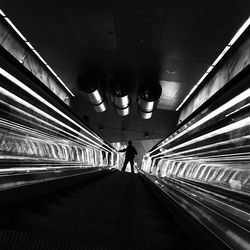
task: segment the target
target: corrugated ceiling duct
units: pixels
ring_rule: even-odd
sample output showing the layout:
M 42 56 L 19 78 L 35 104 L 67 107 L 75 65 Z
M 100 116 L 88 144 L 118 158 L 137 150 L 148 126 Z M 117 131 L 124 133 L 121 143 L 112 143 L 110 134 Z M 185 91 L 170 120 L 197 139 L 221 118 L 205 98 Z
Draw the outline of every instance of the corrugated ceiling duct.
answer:
M 87 73 L 80 74 L 77 79 L 77 85 L 79 89 L 83 92 L 84 92 L 86 98 L 90 104 L 94 108 L 96 112 L 103 112 L 106 110 L 107 106 L 105 100 L 104 95 L 101 89 L 101 81 L 100 77 L 97 73 L 93 72 L 85 72 Z
M 130 91 L 130 84 L 128 80 L 125 76 L 121 75 L 117 75 L 111 79 L 110 86 L 111 100 L 117 112 L 120 116 L 125 116 L 129 114 L 130 110 L 130 103 L 131 103 L 129 95 Z
M 145 84 L 140 87 L 138 96 L 137 101 L 140 114 L 140 116 L 144 119 L 149 119 L 151 118 L 153 113 L 157 106 L 159 98 L 160 98 L 162 92 L 162 88 L 160 84 L 157 82 L 158 83 L 152 82 L 150 82 Z

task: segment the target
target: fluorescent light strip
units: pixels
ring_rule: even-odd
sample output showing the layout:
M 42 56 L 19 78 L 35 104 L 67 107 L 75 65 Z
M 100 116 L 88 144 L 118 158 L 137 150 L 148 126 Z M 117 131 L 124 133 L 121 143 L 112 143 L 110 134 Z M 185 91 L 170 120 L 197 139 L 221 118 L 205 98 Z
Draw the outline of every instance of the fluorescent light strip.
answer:
M 248 136 L 239 137 L 241 138 L 230 139 L 226 141 L 210 144 L 205 146 L 197 147 L 193 149 L 183 151 L 176 153 L 174 153 L 170 155 L 167 156 L 170 157 L 174 157 L 178 155 L 184 154 L 192 152 L 195 152 L 201 150 L 208 149 L 212 147 L 213 148 L 219 146 L 227 145 L 229 142 L 232 143 L 237 143 L 241 141 L 241 140 L 245 140 L 250 139 L 250 135 L 246 135 Z M 200 154 L 202 153 L 197 153 Z
M 233 155 L 238 156 L 236 155 L 241 155 L 242 153 L 227 153 L 210 156 L 206 156 L 206 154 L 217 153 L 223 153 L 223 152 L 235 149 L 235 147 L 232 147 L 230 148 L 218 150 L 213 150 L 203 153 L 205 152 L 193 154 L 187 155 L 182 155 L 178 157 L 179 156 L 170 156 L 170 160 L 174 161 L 191 157 L 194 158 L 202 160 L 205 158 L 217 158 L 223 156 L 229 156 Z M 250 147 L 248 146 L 237 147 L 239 148 L 242 149 L 247 149 Z M 250 155 L 250 153 L 243 153 L 245 155 Z M 203 158 L 202 156 L 203 154 Z
M 23 137 L 19 134 L 15 133 L 12 131 L 13 129 L 14 128 L 21 131 L 23 133 L 32 133 L 32 136 L 29 136 L 29 138 L 34 138 L 34 140 L 38 140 L 42 141 L 45 139 L 54 141 L 55 140 L 60 140 L 56 137 L 48 136 L 48 135 L 29 128 L 24 126 L 17 123 L 11 122 L 7 120 L 0 118 L 0 123 L 3 127 L 4 126 L 10 130 L 11 131 L 7 133 L 9 133 L 11 137 L 16 138 L 21 138 Z M 40 139 L 36 137 L 33 137 L 34 135 L 39 137 L 43 139 Z M 51 131 L 53 132 L 52 129 Z M 49 128 L 48 130 L 50 130 Z
M 33 105 L 23 100 L 19 97 L 15 95 L 7 90 L 1 87 L 0 88 L 0 92 L 5 95 L 21 104 L 38 113 L 58 124 L 77 134 L 82 137 L 89 141 L 94 145 L 96 145 L 99 147 L 104 148 L 101 146 L 96 142 L 92 140 L 86 136 L 75 130 L 69 126 L 63 123 L 57 119 L 45 112 L 39 109 Z M 105 150 L 107 150 L 106 148 Z
M 194 161 L 198 162 L 197 161 L 202 163 L 209 162 L 210 160 L 214 162 L 222 163 L 226 160 L 227 162 L 230 158 L 232 162 L 233 160 L 235 165 L 238 160 L 238 165 L 242 166 L 246 164 L 245 162 L 245 164 L 241 162 L 240 164 L 239 160 L 245 159 L 243 160 L 250 160 L 250 156 L 240 155 L 241 154 L 236 155 L 230 154 L 232 155 L 225 155 L 221 154 L 223 155 L 219 155 L 216 157 L 201 157 L 197 158 L 193 157 L 187 157 L 171 159 L 171 161 L 178 162 Z
M 198 86 L 204 79 L 207 75 L 212 69 L 211 67 L 214 67 L 222 58 L 231 47 L 237 40 L 248 27 L 250 24 L 250 17 L 249 17 L 237 32 L 234 36 L 229 43 L 215 60 L 198 82 L 192 89 L 186 97 L 177 108 L 176 111 L 178 111 L 183 105 L 189 97 Z
M 31 50 L 34 50 L 34 47 L 32 46 L 30 42 L 26 41 L 26 43 Z
M 221 59 L 226 53 L 230 48 L 231 47 L 227 45 L 217 58 L 215 60 L 212 64 L 212 66 L 215 66 Z
M 209 120 L 213 118 L 222 113 L 228 109 L 234 106 L 240 102 L 250 97 L 250 88 L 249 88 L 243 92 L 232 99 L 218 108 L 211 112 L 200 120 L 181 132 L 171 139 L 159 146 L 150 153 L 152 153 L 159 149 L 160 148 L 167 145 L 168 144 L 173 141 L 194 129 L 203 124 Z
M 6 16 L 2 10 L 0 8 L 0 16 L 1 14 L 4 18 Z
M 191 144 L 196 143 L 202 140 L 205 140 L 218 135 L 227 133 L 232 131 L 249 125 L 250 123 L 250 116 L 232 124 L 230 124 L 226 126 L 213 131 L 198 137 L 181 144 L 172 148 L 159 153 L 153 156 L 155 157 L 162 154 L 166 154 L 166 153 L 182 147 L 187 146 Z
M 250 16 L 244 23 L 234 36 L 231 40 L 228 45 L 231 46 L 233 45 L 242 34 L 248 27 L 250 24 Z
M 206 73 L 210 73 L 214 67 L 212 64 L 211 67 L 210 65 L 208 69 L 207 69 Z
M 186 101 L 196 89 L 205 78 L 208 74 L 208 72 L 206 71 L 199 80 L 194 86 L 188 94 L 184 99 L 181 104 L 177 107 L 176 111 L 178 111 L 183 105 Z M 211 66 L 208 68 L 209 71 Z
M 46 66 L 55 77 L 57 78 L 57 75 L 51 67 L 47 64 L 46 65 Z
M 75 96 L 71 91 L 64 83 L 58 76 L 52 68 L 46 63 L 45 64 L 45 65 L 50 71 L 57 79 L 67 90 L 73 97 Z
M 33 51 L 36 55 L 42 62 L 43 63 L 46 65 L 47 63 L 46 62 L 36 50 L 33 50 Z
M 49 69 L 51 72 L 52 73 L 57 77 L 56 73 L 51 69 L 46 62 L 34 48 L 31 44 L 31 43 L 27 41 L 27 40 L 22 34 L 11 21 L 4 13 L 1 9 L 0 12 L 0 13 L 10 25 L 21 38 L 31 49 L 38 57 Z M 60 82 L 73 97 L 75 96 L 72 92 L 66 85 L 66 84 L 61 81 Z
M 47 170 L 47 168 L 45 167 L 25 167 L 27 168 L 23 167 L 19 167 L 17 168 L 13 168 L 1 169 L 0 172 L 8 172 L 13 171 L 11 172 L 16 171 L 14 172 L 27 171 L 42 170 Z
M 250 106 L 250 103 L 247 104 L 232 112 L 228 114 L 226 114 L 226 117 L 230 115 L 234 114 L 245 108 Z
M 222 164 L 225 161 L 233 161 L 246 160 L 250 160 L 250 156 L 241 155 L 237 154 L 239 155 L 230 154 L 232 155 L 218 155 L 218 157 L 214 157 L 198 158 L 191 157 L 183 158 L 178 158 L 174 160 L 170 160 L 172 161 L 179 162 L 183 162 L 190 161 L 199 162 L 202 164 L 207 164 L 211 162 L 217 162 L 217 164 L 220 163 Z M 246 164 L 242 164 L 238 165 L 241 166 Z M 231 164 L 237 164 L 235 162 Z
M 215 155 L 205 157 L 207 158 L 218 158 L 218 156 L 227 158 L 229 156 L 239 156 L 237 157 L 245 156 L 249 156 L 250 158 L 250 152 L 243 152 L 239 153 L 233 153 L 227 154 Z M 242 147 L 244 147 L 243 145 Z
M 4 18 L 10 25 L 21 38 L 22 40 L 26 42 L 27 40 L 22 34 L 10 20 L 9 18 L 5 16 Z
M 0 118 L 0 121 L 1 125 L 5 125 L 10 130 L 9 134 L 10 133 L 16 136 L 21 136 L 17 134 L 10 128 L 14 128 L 14 127 L 20 130 L 22 131 L 20 132 L 30 132 L 35 135 L 52 140 L 58 140 L 58 137 L 52 136 L 51 136 L 40 131 L 35 130 L 20 124 L 12 122 L 8 120 Z M 39 118 L 25 112 L 13 106 L 9 105 L 10 108 L 11 106 L 11 109 L 16 111 L 35 120 L 48 126 L 48 127 L 52 127 L 54 129 L 46 128 L 49 132 L 55 133 L 55 130 L 59 130 L 59 131 L 67 133 L 63 130 L 51 124 L 46 122 Z M 32 124 L 36 125 L 38 124 L 34 123 Z M 18 116 L 14 116 L 17 117 L 18 119 Z M 69 132 L 68 134 L 70 135 Z
M 60 83 L 64 86 L 73 97 L 75 96 L 71 91 L 60 78 L 61 77 L 56 76 L 58 77 L 56 77 Z
M 78 127 L 84 131 L 92 137 L 93 137 L 97 140 L 103 144 L 104 144 L 104 141 L 98 137 L 92 134 L 87 130 L 83 127 L 81 126 L 65 114 L 50 103 L 43 98 L 16 78 L 0 67 L 0 74 L 1 74 L 15 84 L 24 90 L 29 94 L 30 94 L 34 97 L 59 114 L 71 122 Z M 111 150 L 111 151 L 115 152 L 114 149 L 107 145 Z

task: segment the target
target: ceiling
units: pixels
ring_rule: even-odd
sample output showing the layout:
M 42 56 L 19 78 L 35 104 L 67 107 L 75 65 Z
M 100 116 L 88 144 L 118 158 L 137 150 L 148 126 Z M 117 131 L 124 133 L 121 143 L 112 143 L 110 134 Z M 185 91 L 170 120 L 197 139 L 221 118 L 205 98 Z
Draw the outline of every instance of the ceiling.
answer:
M 89 124 L 110 142 L 145 139 L 145 131 L 149 135 L 147 139 L 163 138 L 172 131 L 178 118 L 178 114 L 175 110 L 201 76 L 222 50 L 249 15 L 250 11 L 250 0 L 237 1 L 233 0 L 211 0 L 207 1 L 195 0 L 184 1 L 179 0 L 44 0 L 40 2 L 34 1 L 1 0 L 1 8 L 5 13 L 73 92 L 75 96 L 72 101 L 72 109 L 82 118 L 89 117 Z M 129 116 L 122 118 L 115 113 L 107 92 L 108 110 L 100 114 L 95 112 L 88 104 L 76 85 L 76 77 L 88 67 L 92 67 L 105 75 L 107 80 L 118 71 L 126 74 L 133 87 L 132 94 L 132 108 Z M 138 87 L 144 80 L 150 78 L 160 80 L 163 91 L 156 111 L 150 120 L 142 120 L 138 114 L 135 101 Z

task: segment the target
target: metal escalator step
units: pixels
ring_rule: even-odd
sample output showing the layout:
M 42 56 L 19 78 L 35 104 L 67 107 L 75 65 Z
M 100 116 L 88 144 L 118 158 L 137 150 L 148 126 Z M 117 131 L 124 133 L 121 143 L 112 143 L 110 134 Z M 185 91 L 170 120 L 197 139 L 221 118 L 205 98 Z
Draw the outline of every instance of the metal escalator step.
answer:
M 65 239 L 56 239 L 47 236 L 24 232 L 4 230 L 0 230 L 0 249 L 7 250 L 58 250 L 70 250 L 68 249 L 76 250 L 80 250 L 85 248 L 83 243 L 81 242 L 74 241 Z

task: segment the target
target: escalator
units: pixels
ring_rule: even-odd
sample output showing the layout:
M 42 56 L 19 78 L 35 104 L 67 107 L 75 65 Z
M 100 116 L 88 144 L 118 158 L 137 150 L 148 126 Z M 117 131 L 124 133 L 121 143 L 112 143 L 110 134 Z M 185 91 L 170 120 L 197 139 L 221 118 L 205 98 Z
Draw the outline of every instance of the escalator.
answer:
M 86 182 L 81 182 L 62 190 L 47 194 L 2 213 L 0 221 L 0 249 L 89 249 L 192 249 L 197 249 L 191 240 L 181 228 L 139 175 L 119 172 L 112 172 L 114 173 Z

